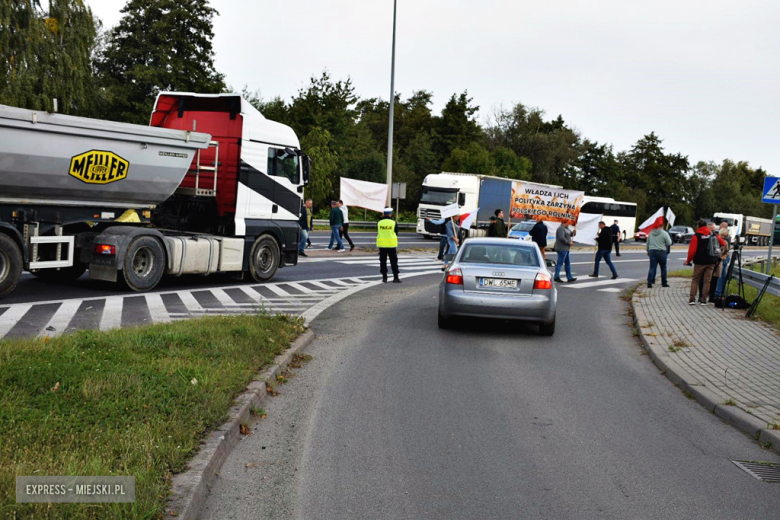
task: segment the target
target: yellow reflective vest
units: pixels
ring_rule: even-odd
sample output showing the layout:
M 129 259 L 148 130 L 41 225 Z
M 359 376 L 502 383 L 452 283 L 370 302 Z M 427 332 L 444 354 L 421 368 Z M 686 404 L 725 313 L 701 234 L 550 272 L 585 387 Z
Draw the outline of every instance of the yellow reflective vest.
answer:
M 378 230 L 376 244 L 378 248 L 396 248 L 398 244 L 398 241 L 395 229 L 396 224 L 394 220 L 390 219 L 383 219 L 378 222 Z

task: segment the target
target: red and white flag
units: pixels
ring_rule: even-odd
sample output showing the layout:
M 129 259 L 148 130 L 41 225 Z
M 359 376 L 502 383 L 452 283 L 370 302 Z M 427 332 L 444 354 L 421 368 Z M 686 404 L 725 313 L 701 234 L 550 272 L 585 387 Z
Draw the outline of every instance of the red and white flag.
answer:
M 459 220 L 459 224 L 461 228 L 466 229 L 470 229 L 470 228 L 476 217 L 479 210 L 479 207 L 470 212 L 460 215 Z
M 658 228 L 663 226 L 664 218 L 664 214 L 663 207 L 661 207 L 650 217 L 642 224 L 639 226 L 639 230 L 648 233 L 654 229 Z

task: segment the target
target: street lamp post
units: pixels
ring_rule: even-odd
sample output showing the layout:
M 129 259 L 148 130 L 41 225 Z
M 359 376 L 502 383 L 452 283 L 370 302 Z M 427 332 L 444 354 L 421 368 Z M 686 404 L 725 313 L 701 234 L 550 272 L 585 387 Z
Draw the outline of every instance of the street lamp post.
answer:
M 396 25 L 397 0 L 394 0 L 393 27 L 392 49 L 391 70 L 391 89 L 389 113 L 388 151 L 387 156 L 387 183 L 388 187 L 387 204 L 388 208 L 392 206 L 392 173 L 393 151 L 393 134 L 394 112 L 394 81 L 395 59 Z

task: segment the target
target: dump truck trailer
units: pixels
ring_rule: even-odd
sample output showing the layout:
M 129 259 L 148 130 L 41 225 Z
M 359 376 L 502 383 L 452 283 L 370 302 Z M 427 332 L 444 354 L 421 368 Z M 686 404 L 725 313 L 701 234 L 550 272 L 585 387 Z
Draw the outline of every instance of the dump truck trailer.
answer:
M 141 292 L 153 289 L 164 275 L 230 273 L 239 279 L 248 274 L 260 283 L 272 279 L 278 268 L 297 264 L 298 221 L 304 187 L 309 181 L 310 163 L 291 128 L 265 119 L 257 110 L 236 94 L 203 95 L 190 93 L 163 92 L 157 98 L 149 127 L 0 106 L 0 298 L 13 292 L 24 270 L 49 281 L 65 281 L 79 278 L 88 270 L 91 279 L 124 283 L 131 290 Z

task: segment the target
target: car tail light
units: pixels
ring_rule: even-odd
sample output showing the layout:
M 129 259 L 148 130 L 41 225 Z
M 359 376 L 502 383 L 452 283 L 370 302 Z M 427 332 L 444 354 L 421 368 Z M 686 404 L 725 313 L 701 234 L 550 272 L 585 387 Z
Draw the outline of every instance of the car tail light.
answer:
M 539 273 L 536 277 L 534 283 L 533 289 L 539 289 L 544 290 L 552 288 L 552 278 L 549 274 Z
M 116 255 L 116 246 L 107 244 L 96 244 L 94 249 L 94 253 L 104 255 Z
M 461 269 L 457 268 L 453 268 L 447 272 L 446 283 L 456 285 L 463 285 L 463 277 Z

